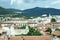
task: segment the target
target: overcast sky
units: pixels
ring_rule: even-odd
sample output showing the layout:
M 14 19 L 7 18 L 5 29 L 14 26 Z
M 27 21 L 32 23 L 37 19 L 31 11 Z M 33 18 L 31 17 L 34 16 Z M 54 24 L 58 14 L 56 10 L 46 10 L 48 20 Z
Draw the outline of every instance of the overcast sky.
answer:
M 37 7 L 49 8 L 53 8 L 60 9 L 60 0 L 0 0 L 0 6 L 1 6 L 5 8 L 9 8 L 22 9 L 22 10 L 27 9 Z

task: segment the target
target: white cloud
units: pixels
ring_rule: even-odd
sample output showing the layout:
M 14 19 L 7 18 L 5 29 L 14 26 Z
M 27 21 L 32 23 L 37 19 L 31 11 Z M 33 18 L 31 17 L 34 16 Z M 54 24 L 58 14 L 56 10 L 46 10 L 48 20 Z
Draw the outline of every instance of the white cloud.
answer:
M 31 8 L 38 7 L 51 8 L 60 8 L 60 0 L 0 0 L 0 7 L 2 5 L 4 7 L 9 8 L 13 8 L 11 7 L 18 9 L 27 9 Z
M 13 5 L 13 3 L 17 0 L 11 0 L 10 4 Z
M 23 4 L 24 2 L 24 0 L 11 0 L 11 3 L 9 4 L 13 5 L 14 3 L 17 4 Z
M 18 4 L 23 4 L 24 2 L 24 0 L 19 0 L 21 1 L 17 0 L 16 0 Z
M 60 0 L 56 0 L 52 2 L 51 5 L 59 4 L 60 2 Z
M 45 8 L 49 8 L 51 6 L 47 5 L 46 4 Z

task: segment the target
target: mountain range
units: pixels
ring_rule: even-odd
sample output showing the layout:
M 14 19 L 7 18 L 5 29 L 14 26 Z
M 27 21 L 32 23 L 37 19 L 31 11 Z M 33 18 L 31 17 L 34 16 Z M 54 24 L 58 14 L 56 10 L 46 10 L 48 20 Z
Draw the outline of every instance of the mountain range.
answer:
M 55 15 L 60 15 L 60 9 L 48 8 L 43 8 L 37 7 L 29 9 L 24 10 L 14 9 L 8 9 L 0 7 L 0 15 L 9 14 L 17 14 L 27 16 L 40 16 L 45 14 L 50 15 L 48 14 Z

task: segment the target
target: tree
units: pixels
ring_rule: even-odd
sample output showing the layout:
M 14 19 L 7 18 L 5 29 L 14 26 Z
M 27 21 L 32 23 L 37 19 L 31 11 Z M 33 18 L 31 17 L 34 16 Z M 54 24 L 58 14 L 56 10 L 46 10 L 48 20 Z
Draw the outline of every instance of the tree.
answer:
M 29 28 L 29 31 L 27 35 L 32 36 L 37 36 L 42 35 L 39 31 L 34 29 L 35 28 Z
M 58 28 L 56 28 L 55 31 L 60 31 L 60 29 Z
M 44 32 L 50 32 L 51 33 L 52 32 L 51 28 L 49 28 Z
M 56 20 L 57 19 L 53 18 L 52 17 L 51 22 L 56 22 Z
M 27 27 L 25 26 L 21 26 L 23 27 L 19 27 L 18 29 L 25 29 Z
M 14 36 L 41 36 L 43 34 L 39 32 L 41 31 L 35 30 L 34 28 L 30 28 L 29 26 L 29 32 L 26 34 L 19 34 Z

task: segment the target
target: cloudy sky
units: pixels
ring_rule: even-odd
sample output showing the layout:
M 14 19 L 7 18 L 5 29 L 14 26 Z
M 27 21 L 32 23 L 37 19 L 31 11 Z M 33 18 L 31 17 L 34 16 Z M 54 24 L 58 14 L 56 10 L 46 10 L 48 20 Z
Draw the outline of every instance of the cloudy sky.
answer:
M 0 6 L 4 7 L 5 8 L 10 8 L 21 9 L 22 10 L 31 8 L 38 7 L 49 8 L 53 8 L 60 9 L 60 0 L 0 0 Z

